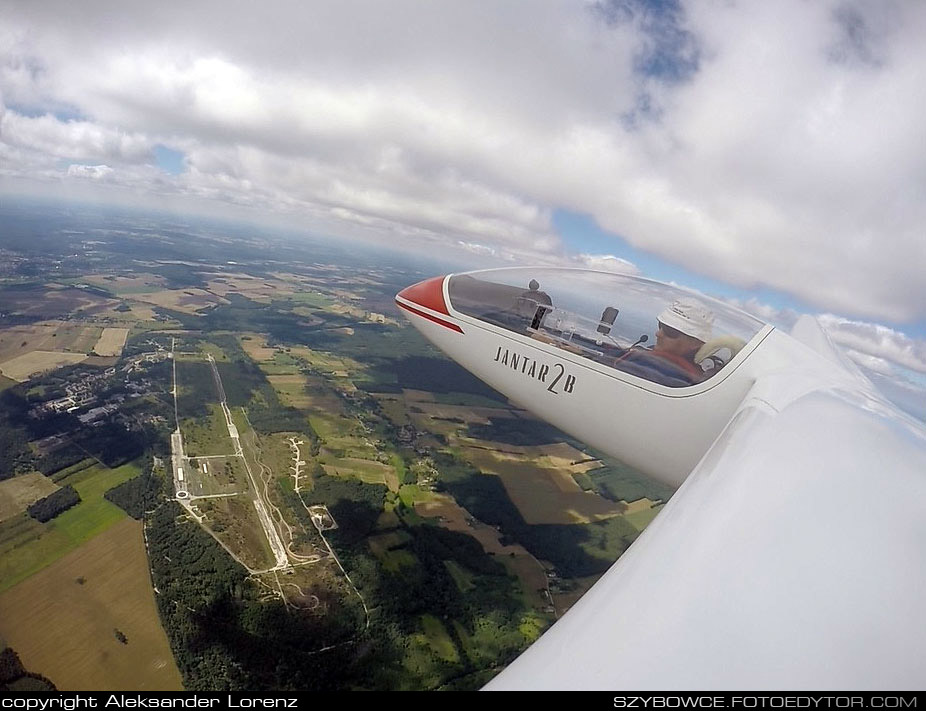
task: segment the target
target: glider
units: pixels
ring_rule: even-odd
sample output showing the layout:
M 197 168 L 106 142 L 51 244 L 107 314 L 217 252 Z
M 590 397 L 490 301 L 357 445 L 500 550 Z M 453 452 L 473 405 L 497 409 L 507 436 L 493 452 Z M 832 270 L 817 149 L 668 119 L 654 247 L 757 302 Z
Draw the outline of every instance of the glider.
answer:
M 567 433 L 679 489 L 631 547 L 573 608 L 485 688 L 490 689 L 921 689 L 926 680 L 926 429 L 886 401 L 858 369 L 834 348 L 814 318 L 804 316 L 788 334 L 722 302 L 680 288 L 626 275 L 569 269 L 511 268 L 454 274 L 426 280 L 400 291 L 395 301 L 414 326 L 446 354 L 513 401 Z

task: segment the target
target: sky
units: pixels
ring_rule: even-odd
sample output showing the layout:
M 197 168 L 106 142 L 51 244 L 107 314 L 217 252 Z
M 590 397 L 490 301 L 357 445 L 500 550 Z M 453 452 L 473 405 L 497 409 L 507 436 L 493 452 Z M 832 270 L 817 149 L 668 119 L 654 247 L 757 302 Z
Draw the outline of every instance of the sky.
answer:
M 738 303 L 765 318 L 787 326 L 800 313 L 819 314 L 830 335 L 862 366 L 912 402 L 926 403 L 926 87 L 926 4 L 918 1 L 757 0 L 407 1 L 126 3 L 0 0 L 0 192 L 79 198 L 225 214 L 232 207 L 336 238 L 356 237 L 416 251 L 464 251 L 501 264 L 562 264 L 628 272 L 684 284 Z

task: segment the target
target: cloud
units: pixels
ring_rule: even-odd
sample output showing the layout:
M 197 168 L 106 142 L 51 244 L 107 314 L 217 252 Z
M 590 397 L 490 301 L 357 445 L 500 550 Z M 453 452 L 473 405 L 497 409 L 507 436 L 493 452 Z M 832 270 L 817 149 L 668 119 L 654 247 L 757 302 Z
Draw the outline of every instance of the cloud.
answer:
M 641 270 L 634 264 L 627 260 L 611 255 L 580 254 L 572 259 L 575 264 L 586 268 L 603 271 L 607 271 L 625 274 L 636 275 L 640 274 Z
M 926 145 L 924 66 L 926 62 L 926 5 L 913 0 L 866 3 L 844 0 L 718 3 L 536 1 L 526 13 L 522 3 L 418 2 L 275 3 L 271 12 L 247 3 L 203 2 L 179 6 L 85 2 L 6 3 L 0 10 L 0 174 L 53 181 L 67 179 L 55 161 L 113 167 L 106 180 L 134 191 L 228 202 L 303 219 L 310 227 L 378 234 L 385 240 L 480 244 L 525 259 L 545 261 L 564 252 L 550 219 L 556 207 L 587 214 L 635 248 L 744 289 L 769 286 L 822 310 L 899 323 L 926 319 L 926 255 L 921 246 L 926 214 L 926 154 L 911 147 Z M 183 154 L 186 168 L 180 175 L 157 175 L 154 148 L 159 144 Z
M 887 361 L 920 373 L 926 373 L 926 341 L 912 338 L 901 332 L 879 324 L 852 320 L 830 314 L 823 314 L 817 317 L 834 342 L 855 353 L 855 360 L 866 367 L 886 374 L 883 367 L 871 367 L 872 363 Z
M 106 165 L 87 165 L 71 164 L 68 168 L 67 173 L 68 177 L 87 178 L 98 180 L 105 178 L 113 173 L 113 169 Z
M 130 162 L 140 162 L 150 157 L 151 145 L 144 137 L 104 127 L 87 121 L 63 121 L 49 114 L 33 117 L 25 116 L 8 108 L 0 117 L 0 136 L 5 144 L 51 156 L 79 159 L 93 159 L 106 158 Z

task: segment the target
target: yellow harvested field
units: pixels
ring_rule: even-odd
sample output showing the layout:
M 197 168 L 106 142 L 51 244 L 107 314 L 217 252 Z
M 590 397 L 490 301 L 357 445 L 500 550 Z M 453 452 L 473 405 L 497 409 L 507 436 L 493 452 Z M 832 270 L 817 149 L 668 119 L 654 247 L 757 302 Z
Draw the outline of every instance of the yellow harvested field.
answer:
M 625 514 L 630 514 L 642 511 L 647 511 L 653 508 L 657 503 L 645 497 L 642 498 L 626 504 Z
M 0 521 L 6 520 L 26 510 L 29 505 L 55 491 L 59 488 L 51 479 L 37 472 L 27 474 L 0 481 Z
M 103 329 L 103 332 L 93 349 L 96 354 L 102 356 L 120 356 L 129 332 L 129 328 L 112 328 L 108 327 Z
M 128 303 L 132 317 L 138 320 L 147 321 L 154 320 L 156 315 L 152 307 L 146 304 L 145 304 L 132 301 Z
M 154 291 L 162 288 L 167 281 L 159 275 L 147 273 L 141 273 L 131 277 L 108 275 L 92 275 L 84 278 L 87 282 L 101 286 L 116 294 L 129 293 L 135 293 L 147 291 Z
M 54 335 L 60 322 L 44 322 L 23 326 L 17 326 L 0 330 L 0 362 L 4 361 L 41 348 L 54 348 L 56 344 Z
M 230 274 L 222 273 L 209 275 L 213 277 L 206 285 L 210 292 L 224 298 L 231 293 L 240 295 L 252 300 L 263 303 L 269 303 L 273 299 L 279 299 L 293 293 L 292 287 L 278 280 L 258 278 L 245 274 Z
M 622 513 L 625 506 L 608 500 L 593 492 L 583 492 L 573 479 L 569 471 L 543 467 L 525 458 L 520 460 L 509 456 L 503 458 L 489 451 L 467 447 L 464 451 L 466 458 L 484 472 L 499 475 L 510 498 L 528 524 L 563 524 L 586 523 L 613 517 Z
M 5 376 L 21 382 L 26 380 L 35 374 L 63 366 L 81 362 L 87 359 L 88 355 L 81 353 L 74 353 L 54 351 L 40 351 L 36 350 L 11 359 L 0 364 L 0 371 Z
M 218 304 L 227 304 L 228 301 L 207 291 L 195 288 L 179 290 L 166 290 L 157 292 L 136 294 L 134 299 L 173 310 L 195 315 L 204 308 Z
M 560 443 L 541 445 L 532 448 L 535 452 L 535 456 L 539 456 L 552 467 L 566 469 L 573 473 L 585 472 L 602 466 L 601 461 L 592 457 L 564 442 Z M 525 452 L 528 456 L 532 456 L 532 452 Z
M 249 338 L 240 338 L 239 341 L 243 349 L 250 358 L 258 362 L 264 362 L 273 360 L 276 349 L 268 346 L 265 337 L 259 334 L 245 334 Z
M 182 689 L 181 678 L 159 620 L 151 587 L 141 523 L 126 518 L 81 546 L 76 550 L 0 595 L 0 637 L 17 651 L 26 668 L 47 677 L 62 691 L 104 690 L 145 691 Z M 125 635 L 125 645 L 116 639 L 115 629 Z
M 50 320 L 27 325 L 11 327 L 0 331 L 0 363 L 36 350 L 59 351 L 89 353 L 102 332 L 102 328 L 73 321 Z

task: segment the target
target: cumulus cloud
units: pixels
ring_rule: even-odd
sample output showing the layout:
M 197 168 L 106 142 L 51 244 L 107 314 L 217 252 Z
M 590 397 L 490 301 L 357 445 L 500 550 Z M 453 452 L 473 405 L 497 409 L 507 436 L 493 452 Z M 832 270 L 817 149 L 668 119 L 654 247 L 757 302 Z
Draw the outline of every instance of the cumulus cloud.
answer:
M 113 173 L 113 169 L 106 165 L 89 165 L 71 164 L 67 170 L 68 177 L 87 178 L 95 180 L 103 179 Z
M 926 253 L 921 247 L 926 211 L 926 154 L 912 147 L 926 145 L 925 105 L 926 5 L 913 0 L 868 3 L 846 0 L 716 3 L 575 2 L 493 3 L 490 11 L 474 2 L 274 3 L 270 9 L 217 0 L 184 5 L 54 2 L 0 4 L 0 153 L 3 175 L 55 179 L 56 160 L 114 168 L 107 179 L 139 191 L 159 191 L 301 215 L 313 225 L 336 225 L 389 239 L 488 245 L 500 253 L 546 261 L 565 251 L 550 221 L 556 207 L 588 214 L 634 247 L 742 288 L 766 286 L 794 295 L 817 308 L 896 323 L 926 319 Z M 165 181 L 144 170 L 157 143 L 183 153 L 188 170 Z
M 818 318 L 834 342 L 856 353 L 856 360 L 873 357 L 882 361 L 886 360 L 914 371 L 926 374 L 926 341 L 913 338 L 899 331 L 880 324 L 852 320 L 830 314 L 822 314 Z M 874 361 L 860 363 L 867 366 Z M 884 371 L 875 366 L 872 370 Z
M 612 255 L 583 254 L 578 255 L 572 260 L 575 265 L 591 269 L 634 275 L 641 274 L 640 270 L 636 265 L 629 261 Z

